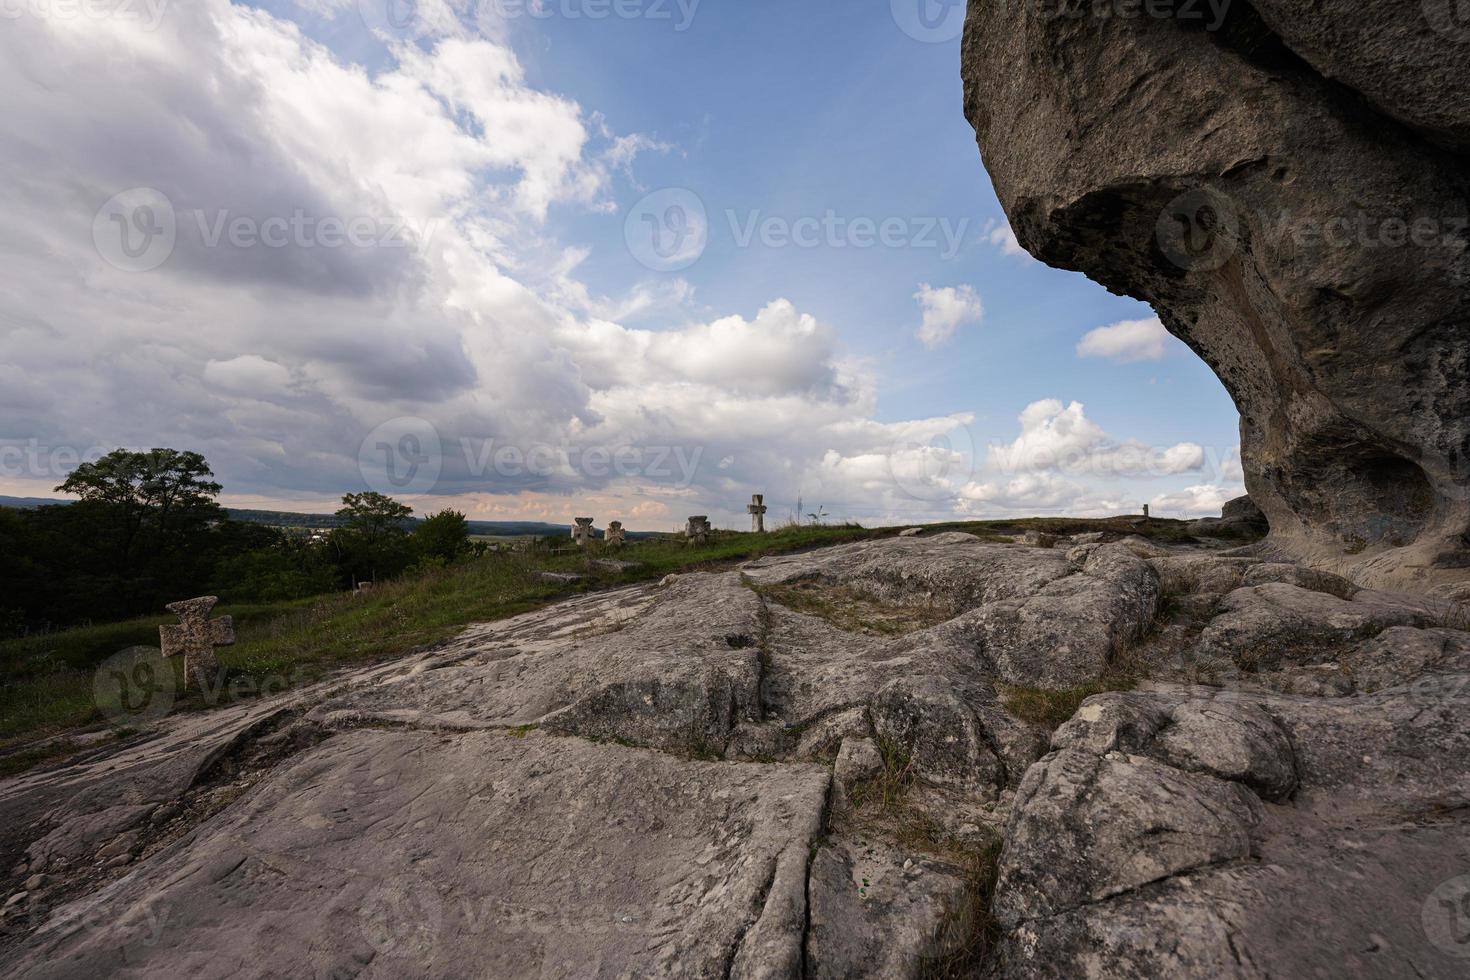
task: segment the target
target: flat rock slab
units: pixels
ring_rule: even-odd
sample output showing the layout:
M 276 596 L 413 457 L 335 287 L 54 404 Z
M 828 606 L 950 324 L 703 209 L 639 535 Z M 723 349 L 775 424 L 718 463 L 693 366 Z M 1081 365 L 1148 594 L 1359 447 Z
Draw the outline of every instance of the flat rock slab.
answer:
M 897 605 L 919 605 L 946 610 L 953 618 L 911 638 L 909 649 L 930 639 L 981 658 L 992 675 L 1014 685 L 1066 689 L 1095 679 L 1106 670 L 1112 657 L 1151 626 L 1163 596 L 1156 571 L 1123 544 L 1085 546 L 1065 555 L 1054 549 L 985 543 L 971 534 L 952 532 L 924 538 L 899 538 L 834 547 L 801 555 L 762 559 L 743 566 L 746 576 L 758 585 L 781 585 L 813 580 L 845 586 Z
M 824 767 L 687 762 L 653 752 L 550 736 L 357 730 L 335 736 L 279 769 L 254 793 L 98 895 L 59 910 L 13 957 L 5 972 L 22 977 L 291 976 L 690 977 L 792 975 L 800 969 L 807 861 L 821 827 L 829 777 Z
M 761 602 L 736 573 L 681 576 L 665 587 L 626 589 L 472 630 L 438 655 L 407 670 L 322 703 L 312 717 L 331 723 L 363 720 L 463 730 L 531 725 L 665 748 L 722 747 L 737 724 L 759 719 Z

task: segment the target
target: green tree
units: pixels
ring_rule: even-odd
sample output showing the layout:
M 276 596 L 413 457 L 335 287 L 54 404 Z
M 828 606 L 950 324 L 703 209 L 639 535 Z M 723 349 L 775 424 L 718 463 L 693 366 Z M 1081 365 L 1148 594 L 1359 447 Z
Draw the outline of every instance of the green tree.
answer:
M 55 490 L 80 497 L 80 502 L 65 509 L 64 521 L 91 555 L 91 572 L 104 592 L 103 605 L 109 599 L 128 611 L 145 609 L 181 596 L 172 593 L 193 588 L 207 576 L 212 563 L 212 531 L 227 516 L 215 499 L 222 490 L 202 454 L 158 447 L 142 453 L 119 449 L 96 461 L 82 464 Z
M 349 493 L 343 496 L 343 506 L 335 514 L 345 524 L 333 532 L 330 539 L 340 569 L 349 582 L 359 582 L 397 575 L 407 566 L 412 557 L 405 525 L 413 513 L 413 509 L 385 495 L 371 491 L 358 494 Z
M 346 522 L 345 526 L 371 540 L 377 540 L 404 533 L 406 523 L 413 513 L 413 508 L 403 504 L 385 495 L 372 491 L 359 494 L 347 493 L 343 498 L 343 507 L 336 511 L 336 516 Z
M 442 559 L 446 564 L 457 560 L 470 553 L 469 528 L 465 515 L 449 508 L 425 519 L 413 532 L 415 543 L 422 556 Z

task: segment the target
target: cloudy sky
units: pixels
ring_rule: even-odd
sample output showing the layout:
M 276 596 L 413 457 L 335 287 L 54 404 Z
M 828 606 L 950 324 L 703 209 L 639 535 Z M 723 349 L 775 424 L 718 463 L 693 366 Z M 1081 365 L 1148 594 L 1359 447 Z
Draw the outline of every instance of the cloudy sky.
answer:
M 478 519 L 621 519 L 634 528 L 670 529 L 695 512 L 738 527 L 750 493 L 764 492 L 777 522 L 801 509 L 876 524 L 971 515 L 1128 512 L 1209 513 L 1240 490 L 1235 410 L 1213 375 L 1139 304 L 1029 259 L 1010 235 L 961 113 L 957 41 L 963 5 L 901 0 L 719 3 L 695 0 L 5 0 L 0 6 L 0 198 L 8 231 L 0 242 L 0 494 L 46 496 L 76 462 L 117 446 L 191 448 L 207 455 L 232 505 L 327 510 L 345 491 L 378 488 L 428 510 L 452 504 Z

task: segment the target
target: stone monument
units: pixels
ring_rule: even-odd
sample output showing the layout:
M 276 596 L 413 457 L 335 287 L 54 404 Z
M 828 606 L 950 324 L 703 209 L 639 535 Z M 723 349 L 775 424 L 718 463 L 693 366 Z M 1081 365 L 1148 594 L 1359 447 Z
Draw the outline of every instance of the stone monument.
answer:
M 192 681 L 202 690 L 210 689 L 217 679 L 220 666 L 213 647 L 234 645 L 235 637 L 231 616 L 224 616 L 211 620 L 209 614 L 218 601 L 218 597 L 210 596 L 171 603 L 165 607 L 180 618 L 181 623 L 159 627 L 162 655 L 166 658 L 182 654 L 185 658 L 185 687 Z
M 605 533 L 605 545 L 609 547 L 617 547 L 622 546 L 625 542 L 624 530 L 622 522 L 618 521 L 611 521 L 608 526 Z
M 711 532 L 711 526 L 707 516 L 700 515 L 689 517 L 686 529 L 686 538 L 690 544 L 705 544 Z
M 572 529 L 571 536 L 579 547 L 586 548 L 592 539 L 592 526 L 595 518 L 587 517 L 579 517 L 575 519 L 575 525 Z
M 752 515 L 752 533 L 764 533 L 764 516 L 768 508 L 763 504 L 763 494 L 753 494 L 751 503 L 747 507 L 747 511 Z

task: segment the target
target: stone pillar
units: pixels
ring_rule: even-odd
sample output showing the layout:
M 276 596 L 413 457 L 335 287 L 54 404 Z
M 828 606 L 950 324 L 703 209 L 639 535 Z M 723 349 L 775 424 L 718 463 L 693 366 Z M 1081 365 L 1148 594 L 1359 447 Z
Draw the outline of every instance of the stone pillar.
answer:
M 707 541 L 711 531 L 711 526 L 707 516 L 701 515 L 689 517 L 686 529 L 686 538 L 690 544 L 702 544 Z
M 580 547 L 586 548 L 592 539 L 592 526 L 595 518 L 587 517 L 577 517 L 571 535 L 576 544 Z
M 752 517 L 752 533 L 764 533 L 764 516 L 768 508 L 763 504 L 763 494 L 753 494 L 751 504 L 746 508 Z

